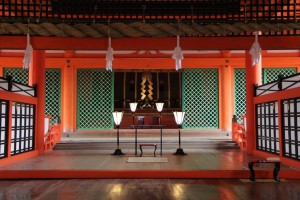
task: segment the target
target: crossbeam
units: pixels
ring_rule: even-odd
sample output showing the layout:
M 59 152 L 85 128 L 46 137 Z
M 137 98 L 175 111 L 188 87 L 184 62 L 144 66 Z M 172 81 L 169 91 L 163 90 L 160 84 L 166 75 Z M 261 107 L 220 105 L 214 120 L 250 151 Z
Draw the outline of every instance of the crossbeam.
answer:
M 107 38 L 71 38 L 49 37 L 37 37 L 31 36 L 31 44 L 35 50 L 107 50 L 108 44 Z M 190 37 L 186 38 L 181 38 L 180 41 L 181 48 L 184 50 L 249 50 L 254 41 L 254 37 Z M 170 37 L 164 38 L 116 38 L 112 39 L 112 46 L 114 50 L 173 50 L 176 45 L 176 38 Z M 259 43 L 263 50 L 274 50 L 295 49 L 299 49 L 300 40 L 300 36 L 261 36 L 259 39 Z M 17 49 L 23 50 L 26 46 L 26 36 L 0 36 L 0 49 Z

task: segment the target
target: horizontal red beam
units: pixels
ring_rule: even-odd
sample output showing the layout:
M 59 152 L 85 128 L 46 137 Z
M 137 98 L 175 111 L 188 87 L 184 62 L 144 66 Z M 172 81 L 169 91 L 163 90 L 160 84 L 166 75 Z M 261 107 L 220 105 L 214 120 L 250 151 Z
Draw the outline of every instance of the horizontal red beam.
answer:
M 269 94 L 259 96 L 255 97 L 254 98 L 254 103 L 257 104 L 267 102 L 274 101 L 278 101 L 286 99 L 294 98 L 298 98 L 300 93 L 300 87 L 296 88 L 294 88 L 280 91 Z
M 52 50 L 107 50 L 108 42 L 107 38 L 76 38 L 70 37 L 66 38 L 54 37 L 36 37 L 32 36 L 31 41 L 33 48 L 37 50 L 44 50 L 42 49 Z M 183 50 L 246 50 L 250 49 L 254 41 L 254 37 L 248 37 L 188 37 L 180 39 L 180 44 Z M 166 38 L 112 38 L 112 46 L 114 50 L 173 50 L 176 45 L 176 38 L 172 37 Z M 293 49 L 299 49 L 300 40 L 300 36 L 261 36 L 259 38 L 259 42 L 263 50 Z M 25 49 L 26 45 L 26 36 L 0 36 L 0 49 Z
M 27 96 L 11 92 L 2 90 L 0 90 L 0 93 L 1 99 L 15 101 L 25 103 L 33 104 L 37 104 L 37 98 L 35 97 Z
M 113 63 L 113 68 L 116 69 L 174 69 L 175 65 L 175 61 L 171 58 L 170 54 L 169 57 L 163 58 L 143 58 L 115 57 Z M 46 67 L 65 67 L 70 66 L 78 68 L 86 67 L 93 68 L 105 68 L 105 57 L 93 57 L 85 58 L 74 57 L 70 58 L 46 58 Z M 229 65 L 236 67 L 244 67 L 245 63 L 245 59 L 243 58 L 187 58 L 182 59 L 182 68 L 194 68 L 213 67 L 217 67 Z M 263 57 L 262 60 L 263 66 L 269 67 L 278 66 L 276 67 L 286 66 L 297 67 L 300 62 L 300 57 Z M 15 57 L 0 57 L 0 67 L 6 67 L 11 66 L 18 67 L 22 67 L 23 56 Z M 69 63 L 66 61 L 69 60 Z

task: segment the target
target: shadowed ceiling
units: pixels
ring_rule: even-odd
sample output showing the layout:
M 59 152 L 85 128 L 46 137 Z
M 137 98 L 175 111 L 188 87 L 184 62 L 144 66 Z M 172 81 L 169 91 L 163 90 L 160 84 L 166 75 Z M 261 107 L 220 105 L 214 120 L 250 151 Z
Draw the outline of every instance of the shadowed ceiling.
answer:
M 0 7 L 0 35 L 24 35 L 29 31 L 30 35 L 65 37 L 92 37 L 97 38 L 110 36 L 114 38 L 131 37 L 170 37 L 178 35 L 187 37 L 208 36 L 245 36 L 252 35 L 254 31 L 261 31 L 264 36 L 299 35 L 300 22 L 298 23 L 300 16 L 300 4 L 299 0 L 189 0 L 162 0 L 158 1 L 146 0 L 109 0 L 111 1 L 90 0 L 2 0 Z

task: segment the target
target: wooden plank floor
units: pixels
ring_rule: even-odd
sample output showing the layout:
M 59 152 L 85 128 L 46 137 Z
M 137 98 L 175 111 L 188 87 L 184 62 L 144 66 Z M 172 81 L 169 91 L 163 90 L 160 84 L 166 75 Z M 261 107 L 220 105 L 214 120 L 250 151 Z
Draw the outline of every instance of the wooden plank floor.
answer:
M 65 180 L 0 180 L 0 199 L 33 200 L 100 200 L 108 200 L 173 200 L 241 200 L 249 199 L 261 200 L 272 199 L 283 200 L 298 200 L 300 192 L 300 180 L 289 180 L 285 182 L 261 183 L 245 183 L 238 179 L 69 179 Z
M 259 159 L 259 158 L 248 154 L 243 151 L 235 149 L 226 150 L 208 149 L 203 149 L 196 152 L 190 152 L 185 156 L 174 156 L 172 151 L 164 151 L 163 157 L 167 158 L 169 162 L 163 163 L 128 163 L 127 159 L 134 156 L 134 152 L 128 154 L 124 156 L 111 156 L 112 151 L 90 150 L 62 150 L 49 152 L 44 155 L 29 159 L 25 161 L 0 167 L 0 178 L 245 178 L 249 177 L 248 161 Z M 279 175 L 283 178 L 288 178 L 292 177 L 300 179 L 300 171 L 287 166 L 282 165 Z M 255 168 L 257 172 L 257 177 L 272 178 L 273 164 L 266 164 Z M 150 156 L 154 153 L 150 150 L 144 153 Z
M 248 178 L 250 175 L 247 162 L 263 158 L 256 157 L 238 149 L 201 149 L 189 148 L 184 151 L 189 155 L 183 156 L 177 156 L 173 155 L 177 147 L 176 143 L 172 146 L 172 150 L 167 147 L 163 150 L 163 157 L 167 158 L 169 162 L 163 163 L 128 163 L 127 158 L 135 156 L 133 142 L 130 148 L 124 149 L 125 156 L 111 156 L 116 146 L 115 142 L 106 143 L 100 145 L 111 145 L 110 148 L 105 148 L 101 150 L 56 150 L 37 157 L 20 162 L 0 167 L 0 178 L 138 178 L 142 179 L 147 178 Z M 107 131 L 81 132 L 63 136 L 63 142 L 81 142 L 89 140 L 94 141 L 111 141 L 115 140 L 115 130 Z M 183 147 L 190 145 L 195 141 L 212 140 L 226 140 L 231 138 L 224 132 L 205 131 L 205 132 L 183 130 Z M 273 174 L 273 164 L 266 164 L 255 167 L 257 178 L 272 178 Z M 279 174 L 280 178 L 300 178 L 300 170 L 282 165 Z M 177 130 L 164 130 L 164 141 L 172 142 L 178 142 L 178 137 Z M 143 129 L 140 136 L 141 141 L 158 137 L 156 133 L 151 133 L 156 130 L 147 130 Z M 121 130 L 123 141 L 124 137 L 132 142 L 134 130 Z M 151 156 L 153 153 L 153 149 L 145 149 L 144 155 Z

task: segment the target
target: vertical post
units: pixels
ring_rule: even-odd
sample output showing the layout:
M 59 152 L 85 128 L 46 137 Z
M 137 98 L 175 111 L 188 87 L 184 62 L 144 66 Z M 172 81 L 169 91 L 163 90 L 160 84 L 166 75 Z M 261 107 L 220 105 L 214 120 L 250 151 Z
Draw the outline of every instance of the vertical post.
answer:
M 12 115 L 12 100 L 9 100 L 8 103 L 7 110 L 8 114 L 7 123 L 8 127 L 7 132 L 8 130 L 7 139 L 7 151 L 6 153 L 7 157 L 11 157 L 11 147 L 12 143 L 11 145 L 12 135 L 12 118 L 13 120 Z
M 231 88 L 232 79 L 231 66 L 227 65 L 221 68 L 221 81 L 220 79 L 221 85 L 221 97 L 220 95 L 221 103 L 221 111 L 220 115 L 221 123 L 220 122 L 221 128 L 225 131 L 231 131 L 232 126 L 231 119 L 233 114 L 232 103 L 232 99 L 233 99 L 231 94 L 232 94 Z
M 135 127 L 135 155 L 137 155 L 137 128 L 139 127 Z
M 178 125 L 179 137 L 179 148 L 181 148 L 181 136 L 180 129 L 180 125 Z
M 162 127 L 160 124 L 160 155 L 162 155 Z
M 129 102 L 130 109 L 132 113 L 132 125 L 135 125 L 135 120 L 134 120 L 136 108 L 137 108 L 137 103 L 135 102 L 131 102 L 130 104 Z
M 119 125 L 116 126 L 117 130 L 117 149 L 119 149 Z
M 35 135 L 36 139 L 36 148 L 39 152 L 39 154 L 43 154 L 44 152 L 44 127 L 45 105 L 45 51 L 43 50 L 34 50 L 33 53 L 33 61 L 32 66 L 29 71 L 29 75 L 30 79 L 29 82 L 32 85 L 36 84 L 37 86 L 37 97 L 36 116 L 36 131 Z
M 158 125 L 161 125 L 161 112 L 159 112 L 159 121 Z
M 176 124 L 178 125 L 178 138 L 179 136 L 178 142 L 179 140 L 178 144 L 178 148 L 175 153 L 172 154 L 175 155 L 187 155 L 183 150 L 181 147 L 181 136 L 180 129 L 182 126 L 184 116 L 185 112 L 175 112 L 177 111 L 173 112 Z
M 245 57 L 246 77 L 246 113 L 247 123 L 246 121 L 247 129 L 247 152 L 251 154 L 254 149 L 255 151 L 256 143 L 256 126 L 255 115 L 254 94 L 254 85 L 256 84 L 261 85 L 261 63 L 260 63 L 256 65 L 252 66 L 252 58 L 248 50 L 245 53 Z
M 73 130 L 77 127 L 73 127 L 75 126 L 74 118 L 75 120 L 76 113 L 74 108 L 75 102 L 75 97 L 76 83 L 75 76 L 76 70 L 75 72 L 74 67 L 69 59 L 66 62 L 66 66 L 63 66 L 62 71 L 62 82 L 62 130 L 66 132 L 73 132 Z
M 0 77 L 3 77 L 4 75 L 4 73 L 3 66 L 0 66 Z
M 135 116 L 134 112 L 132 112 L 132 125 L 135 125 L 134 116 Z
M 280 159 L 283 158 L 284 154 L 282 153 L 284 152 L 283 147 L 284 149 L 283 143 L 284 145 L 283 136 L 284 132 L 283 131 L 283 123 L 284 117 L 283 106 L 283 102 L 280 100 L 277 101 L 278 105 L 278 128 L 279 144 L 279 153 Z
M 116 125 L 117 131 L 117 148 L 116 148 L 114 153 L 110 155 L 117 155 L 117 156 L 121 155 L 125 155 L 119 147 L 119 131 L 120 125 L 123 115 L 124 112 L 119 112 L 115 111 L 114 113 L 113 111 L 113 118 Z
M 164 103 L 158 102 L 156 104 L 155 102 L 157 110 L 159 114 L 159 125 L 161 125 L 161 113 L 163 109 Z
M 8 91 L 12 91 L 12 81 L 13 77 L 11 75 L 7 75 L 6 78 L 8 82 Z

